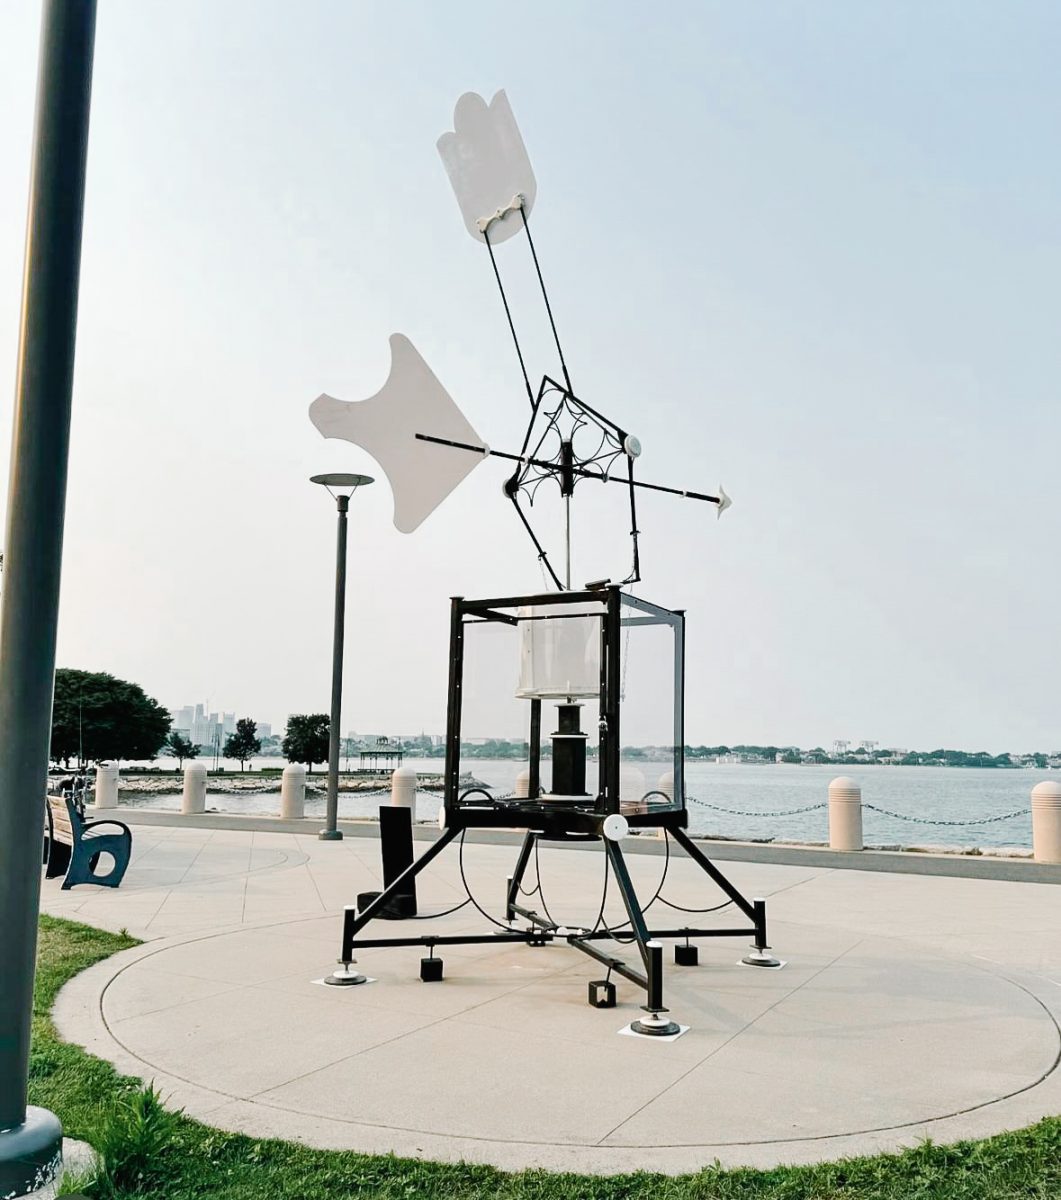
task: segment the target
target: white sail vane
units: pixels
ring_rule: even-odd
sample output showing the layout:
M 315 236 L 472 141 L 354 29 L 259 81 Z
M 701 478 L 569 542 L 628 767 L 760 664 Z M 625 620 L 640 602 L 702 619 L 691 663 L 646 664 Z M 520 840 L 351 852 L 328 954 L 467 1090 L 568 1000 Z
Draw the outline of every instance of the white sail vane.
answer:
M 389 337 L 392 359 L 388 380 L 377 393 L 364 401 L 346 402 L 322 393 L 309 407 L 310 420 L 324 437 L 345 440 L 363 448 L 377 461 L 389 480 L 394 500 L 394 525 L 403 533 L 412 533 L 482 460 L 489 450 L 408 338 L 398 333 Z M 482 455 L 416 439 L 420 433 L 482 449 Z
M 437 146 L 458 202 L 468 232 L 475 240 L 496 244 L 512 236 L 523 228 L 520 207 L 529 215 L 536 195 L 536 182 L 524 143 L 505 93 L 502 89 L 496 93 L 489 105 L 481 95 L 471 92 L 462 95 L 455 106 L 453 131 L 444 133 L 438 140 Z

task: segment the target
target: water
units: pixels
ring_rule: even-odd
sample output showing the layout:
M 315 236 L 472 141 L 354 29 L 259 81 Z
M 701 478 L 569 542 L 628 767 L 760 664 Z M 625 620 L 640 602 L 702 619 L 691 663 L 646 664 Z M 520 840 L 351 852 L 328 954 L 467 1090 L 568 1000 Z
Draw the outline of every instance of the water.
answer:
M 758 814 L 799 808 L 825 802 L 829 780 L 848 772 L 861 784 L 864 805 L 871 804 L 923 820 L 977 821 L 1030 806 L 1030 790 L 1038 781 L 1058 774 L 1033 770 L 964 769 L 916 767 L 847 767 L 807 765 L 747 765 L 688 762 L 685 770 L 691 833 L 732 838 L 825 843 L 828 839 L 826 809 L 788 816 L 735 815 L 716 811 L 694 801 L 692 797 L 725 808 Z M 1031 827 L 1029 814 L 1001 822 L 952 827 L 898 820 L 863 807 L 864 833 L 866 845 L 1031 848 Z M 465 759 L 464 767 L 501 794 L 509 793 L 523 764 L 515 760 Z M 208 807 L 228 812 L 276 814 L 279 807 L 279 794 L 238 795 L 210 794 L 208 785 Z M 340 817 L 373 817 L 384 797 L 339 795 Z M 123 797 L 122 803 L 167 809 L 179 809 L 180 795 L 170 793 L 134 801 Z M 406 758 L 405 763 L 424 775 L 441 773 L 443 760 Z M 418 799 L 418 818 L 433 820 L 440 800 L 422 793 Z M 640 761 L 637 765 L 651 788 L 666 765 Z M 307 795 L 306 815 L 324 815 L 324 796 Z M 279 766 L 282 760 L 268 759 L 260 765 Z M 310 777 L 323 785 L 323 774 Z

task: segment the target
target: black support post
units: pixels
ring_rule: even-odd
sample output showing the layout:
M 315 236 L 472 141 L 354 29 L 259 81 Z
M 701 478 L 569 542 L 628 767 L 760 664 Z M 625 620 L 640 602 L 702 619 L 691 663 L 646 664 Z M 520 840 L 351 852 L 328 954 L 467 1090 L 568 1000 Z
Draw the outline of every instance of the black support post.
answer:
M 48 768 L 67 475 L 96 6 L 95 0 L 44 0 L 27 230 L 4 560 L 4 587 L 0 638 L 0 936 L 0 1196 L 22 1196 L 49 1183 L 61 1164 L 61 1125 L 53 1113 L 27 1105 L 32 1002 L 40 894 L 41 853 Z

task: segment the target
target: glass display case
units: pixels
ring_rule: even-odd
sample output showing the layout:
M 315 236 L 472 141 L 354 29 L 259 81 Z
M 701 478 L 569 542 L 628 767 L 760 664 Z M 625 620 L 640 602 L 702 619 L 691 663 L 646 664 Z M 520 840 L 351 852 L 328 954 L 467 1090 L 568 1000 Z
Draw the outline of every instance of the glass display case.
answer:
M 630 825 L 686 825 L 683 761 L 684 613 L 655 605 L 612 586 L 603 589 L 484 600 L 452 599 L 444 820 L 449 829 L 488 825 L 538 828 L 545 832 L 598 832 L 605 817 L 620 813 Z M 501 787 L 479 767 L 492 751 L 507 755 L 511 786 Z

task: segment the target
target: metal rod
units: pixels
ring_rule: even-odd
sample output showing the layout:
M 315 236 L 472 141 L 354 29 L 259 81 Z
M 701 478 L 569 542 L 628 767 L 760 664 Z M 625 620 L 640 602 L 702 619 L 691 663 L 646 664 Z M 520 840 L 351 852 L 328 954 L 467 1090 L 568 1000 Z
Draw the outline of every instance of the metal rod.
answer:
M 0 1194 L 23 1194 L 21 1174 L 36 1166 L 26 1161 L 25 1132 L 34 1123 L 47 1125 L 45 1143 L 57 1136 L 61 1147 L 61 1126 L 49 1112 L 26 1109 L 32 1004 L 40 894 L 40 868 L 51 729 L 57 626 L 67 479 L 96 1 L 45 0 L 41 35 L 10 472 L 4 551 L 4 590 L 0 631 L 0 926 L 0 1172 Z
M 702 852 L 683 830 L 676 827 L 671 831 L 675 839 L 692 859 L 696 862 L 739 908 L 752 920 L 756 920 L 755 908 L 742 894 Z
M 496 281 L 500 292 L 506 316 L 524 380 L 528 396 L 533 408 L 535 401 L 533 391 L 516 332 L 507 297 L 505 292 L 488 232 L 483 229 L 483 237 L 487 246 Z
M 527 218 L 527 212 L 521 202 L 520 211 L 548 317 L 558 354 L 562 372 L 569 392 L 573 392 L 571 381 L 561 345 L 539 262 Z
M 341 494 L 336 496 L 338 516 L 332 671 L 328 769 L 325 828 L 319 834 L 320 840 L 341 841 L 344 834 L 337 829 L 338 780 L 341 739 L 340 735 L 345 627 L 346 570 L 347 558 L 347 533 L 349 496 Z
M 605 475 L 577 466 L 570 466 L 570 471 L 579 476 L 603 482 L 617 483 L 638 488 L 676 495 L 686 498 L 720 504 L 722 500 L 719 496 L 644 482 L 645 481 L 623 479 L 610 475 Z M 555 470 L 558 464 L 533 457 L 520 455 L 448 439 L 417 433 L 416 439 L 480 454 Z
M 426 935 L 405 937 L 357 940 L 352 947 L 360 950 L 365 949 L 420 946 L 429 948 L 439 945 L 482 945 L 508 942 L 535 943 L 552 940 L 554 935 L 543 931 L 506 931 L 498 930 L 492 933 L 483 935 Z
M 411 864 L 361 912 L 350 906 L 344 910 L 344 923 L 342 939 L 342 961 L 348 961 L 350 948 L 357 932 L 371 921 L 393 896 L 399 892 L 433 861 L 458 834 L 456 829 L 446 829 L 421 857 Z
M 571 493 L 564 495 L 565 505 L 565 585 L 567 589 L 571 590 Z
M 511 907 L 513 912 L 526 920 L 530 921 L 538 928 L 546 931 L 553 932 L 560 927 L 555 922 L 542 916 L 534 910 L 531 910 L 517 903 L 513 903 Z
M 584 938 L 571 937 L 567 940 L 571 946 L 606 966 L 617 974 L 643 988 L 648 990 L 649 982 L 647 976 L 629 966 L 622 960 L 609 955 L 586 943 Z
M 654 930 L 647 931 L 649 939 L 664 939 L 694 937 L 745 937 L 755 933 L 753 928 L 738 928 L 709 929 L 689 928 Z M 615 931 L 604 930 L 579 936 L 580 940 L 595 941 L 612 939 Z
M 519 891 L 534 845 L 536 835 L 528 829 L 525 833 L 518 857 L 514 874 L 508 880 L 506 898 L 506 920 L 513 920 Z
M 605 838 L 604 846 L 620 892 L 646 971 L 649 971 L 649 955 L 647 944 L 650 938 L 641 908 L 621 851 L 617 843 Z

